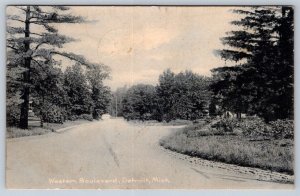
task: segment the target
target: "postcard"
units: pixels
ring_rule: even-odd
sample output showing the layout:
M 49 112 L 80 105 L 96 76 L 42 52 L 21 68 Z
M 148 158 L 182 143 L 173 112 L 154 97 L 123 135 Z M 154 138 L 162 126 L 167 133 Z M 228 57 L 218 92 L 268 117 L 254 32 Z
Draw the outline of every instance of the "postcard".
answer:
M 12 5 L 6 8 L 6 129 L 6 188 L 11 189 L 200 189 L 294 189 L 294 8 L 290 6 L 113 6 Z

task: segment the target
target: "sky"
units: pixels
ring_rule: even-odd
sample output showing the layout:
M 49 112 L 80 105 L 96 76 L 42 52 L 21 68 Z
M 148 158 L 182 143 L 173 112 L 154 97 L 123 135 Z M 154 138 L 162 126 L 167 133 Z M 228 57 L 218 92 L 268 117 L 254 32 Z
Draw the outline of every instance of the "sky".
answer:
M 234 7 L 210 7 L 206 6 L 202 7 L 189 7 L 139 6 L 72 6 L 70 12 L 74 15 L 79 15 L 84 17 L 91 22 L 78 24 L 61 24 L 57 26 L 60 34 L 66 35 L 75 38 L 77 41 L 64 45 L 64 50 L 85 56 L 90 62 L 101 63 L 110 67 L 111 71 L 111 79 L 105 82 L 112 90 L 125 85 L 133 85 L 138 83 L 151 84 L 157 84 L 159 75 L 168 68 L 177 73 L 186 70 L 190 70 L 202 75 L 210 76 L 210 70 L 216 67 L 223 66 L 225 62 L 212 52 L 216 49 L 221 49 L 225 47 L 221 43 L 220 38 L 225 36 L 227 31 L 234 29 L 230 22 L 238 17 L 230 11 Z

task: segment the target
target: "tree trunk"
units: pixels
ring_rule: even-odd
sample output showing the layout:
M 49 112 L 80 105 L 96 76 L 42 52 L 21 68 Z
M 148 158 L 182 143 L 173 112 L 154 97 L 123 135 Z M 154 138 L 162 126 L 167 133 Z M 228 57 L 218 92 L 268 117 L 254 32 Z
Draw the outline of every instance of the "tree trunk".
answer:
M 40 107 L 40 127 L 44 128 L 43 127 L 44 123 L 43 115 L 44 117 L 44 95 L 42 92 L 42 107 Z
M 241 112 L 237 112 L 237 119 L 240 120 L 241 120 Z
M 43 124 L 44 126 L 43 119 L 41 116 L 40 121 L 41 119 L 40 123 L 40 127 L 43 128 L 44 127 Z
M 23 81 L 24 83 L 23 94 L 21 98 L 22 100 L 23 98 L 23 102 L 21 106 L 20 122 L 19 127 L 23 129 L 28 129 L 28 121 L 29 103 L 29 99 L 30 89 L 29 85 L 30 81 L 30 71 L 31 57 L 27 57 L 27 55 L 24 60 L 24 66 L 27 70 L 23 73 Z M 26 12 L 25 29 L 25 38 L 29 38 L 30 36 L 30 21 L 29 23 L 30 17 L 30 6 L 27 6 Z M 29 40 L 25 40 L 24 43 L 24 53 L 29 52 L 30 48 L 30 44 Z

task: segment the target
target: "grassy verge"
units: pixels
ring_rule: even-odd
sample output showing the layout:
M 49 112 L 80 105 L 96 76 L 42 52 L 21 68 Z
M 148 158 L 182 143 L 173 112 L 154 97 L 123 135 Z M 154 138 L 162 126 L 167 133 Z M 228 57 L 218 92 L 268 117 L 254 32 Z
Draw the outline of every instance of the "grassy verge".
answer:
M 223 162 L 242 166 L 255 167 L 268 170 L 292 174 L 294 173 L 293 167 L 294 157 L 293 140 L 291 139 L 257 140 L 253 140 L 237 133 L 223 133 L 219 131 L 211 131 L 205 129 L 205 126 L 197 124 L 199 125 L 192 125 L 177 131 L 169 136 L 160 140 L 160 145 L 168 149 L 181 153 L 206 159 L 210 160 Z M 202 131 L 198 129 L 202 127 Z
M 37 135 L 43 135 L 49 133 L 54 132 L 59 129 L 76 125 L 79 125 L 84 123 L 91 122 L 87 120 L 77 120 L 75 121 L 67 121 L 62 124 L 54 123 L 44 123 L 44 127 L 34 126 L 29 126 L 29 129 L 20 129 L 16 127 L 7 127 L 6 138 L 14 138 L 30 136 Z

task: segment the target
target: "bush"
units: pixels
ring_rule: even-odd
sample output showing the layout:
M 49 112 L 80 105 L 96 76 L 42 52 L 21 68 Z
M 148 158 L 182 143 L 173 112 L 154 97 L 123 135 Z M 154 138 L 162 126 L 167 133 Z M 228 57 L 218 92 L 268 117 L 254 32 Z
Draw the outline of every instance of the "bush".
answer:
M 85 119 L 83 120 L 93 121 L 93 116 L 90 114 L 80 114 L 82 115 L 78 116 L 78 119 Z
M 293 139 L 294 135 L 294 127 L 293 120 L 279 120 L 273 121 L 268 124 L 262 119 L 257 117 L 247 117 L 249 118 L 239 120 L 235 118 L 229 119 L 222 119 L 214 123 L 210 122 L 212 124 L 208 125 L 209 121 L 198 121 L 194 124 L 184 128 L 185 133 L 189 136 L 196 137 L 200 136 L 219 135 L 230 135 L 241 134 L 249 138 L 254 139 Z
M 73 121 L 80 119 L 79 118 L 79 116 L 75 115 L 70 115 L 72 116 L 68 116 L 68 120 Z
M 6 111 L 6 115 L 7 125 L 10 126 L 17 126 L 19 123 L 20 113 L 20 109 L 18 105 L 14 105 L 12 106 L 7 106 Z
M 128 113 L 130 112 L 126 113 L 124 112 L 123 114 L 125 119 L 129 121 L 129 120 L 133 120 L 140 119 L 140 117 L 139 113 L 135 112 L 132 112 Z
M 294 124 L 293 120 L 282 120 L 278 119 L 278 120 L 270 122 L 270 126 L 272 127 L 272 132 L 275 138 L 278 139 L 278 138 L 293 139 L 294 137 Z
M 53 123 L 63 123 L 64 119 L 63 118 L 62 110 L 59 106 L 53 105 L 54 106 L 50 106 L 52 107 L 47 109 L 49 110 L 43 111 L 43 118 L 44 122 Z
M 223 133 L 221 132 L 227 133 L 238 132 L 243 134 L 244 136 L 252 138 L 269 138 L 273 137 L 272 128 L 270 125 L 265 123 L 261 118 L 255 117 L 250 117 L 248 118 L 239 120 L 235 118 L 229 119 L 222 119 L 216 123 L 211 125 L 212 130 L 216 129 L 218 133 Z
M 256 118 L 251 118 L 245 119 L 240 122 L 238 126 L 243 129 L 242 130 L 242 131 L 245 136 L 254 138 L 259 137 L 264 137 L 268 138 L 272 137 L 272 130 L 271 126 L 267 124 L 261 119 L 257 117 L 258 118 L 254 117 Z
M 233 132 L 236 127 L 239 127 L 239 121 L 237 119 L 233 118 L 234 119 L 222 119 L 216 123 L 211 125 L 212 128 L 216 128 L 218 131 L 229 132 Z
M 205 116 L 207 117 L 204 117 L 200 119 L 193 120 L 194 125 L 195 124 L 199 124 L 200 122 L 200 124 L 204 122 L 208 124 L 209 122 L 210 124 L 213 120 L 217 119 L 216 118 L 209 116 Z
M 20 112 L 20 106 L 21 102 L 20 99 L 16 96 L 15 95 L 11 97 L 7 97 L 6 102 L 6 115 L 7 125 L 10 126 L 17 126 L 19 124 Z M 7 96 L 9 96 L 8 94 Z
M 94 110 L 92 115 L 93 119 L 100 120 L 102 115 L 105 114 L 105 111 L 101 109 L 94 109 Z
M 273 121 L 268 124 L 262 119 L 257 117 L 248 117 L 248 118 L 240 120 L 240 121 L 236 119 L 223 119 L 212 125 L 210 126 L 214 129 L 216 129 L 221 132 L 241 132 L 244 136 L 256 139 L 258 138 L 265 139 L 272 139 L 270 138 L 279 139 L 293 139 L 294 135 L 294 127 L 293 120 L 279 120 Z
M 62 123 L 65 121 L 64 116 L 64 109 L 57 105 L 55 105 L 52 103 L 48 101 L 43 102 L 45 103 L 40 103 L 39 101 L 35 101 L 34 103 L 33 101 L 33 115 L 43 119 L 44 122 L 51 123 Z
M 72 115 L 68 117 L 68 120 L 73 121 L 75 121 L 81 119 L 91 121 L 93 121 L 93 115 L 91 114 L 82 114 L 80 115 Z
M 143 120 L 151 120 L 152 118 L 151 119 L 152 115 L 151 113 L 145 113 L 140 117 L 142 121 Z

